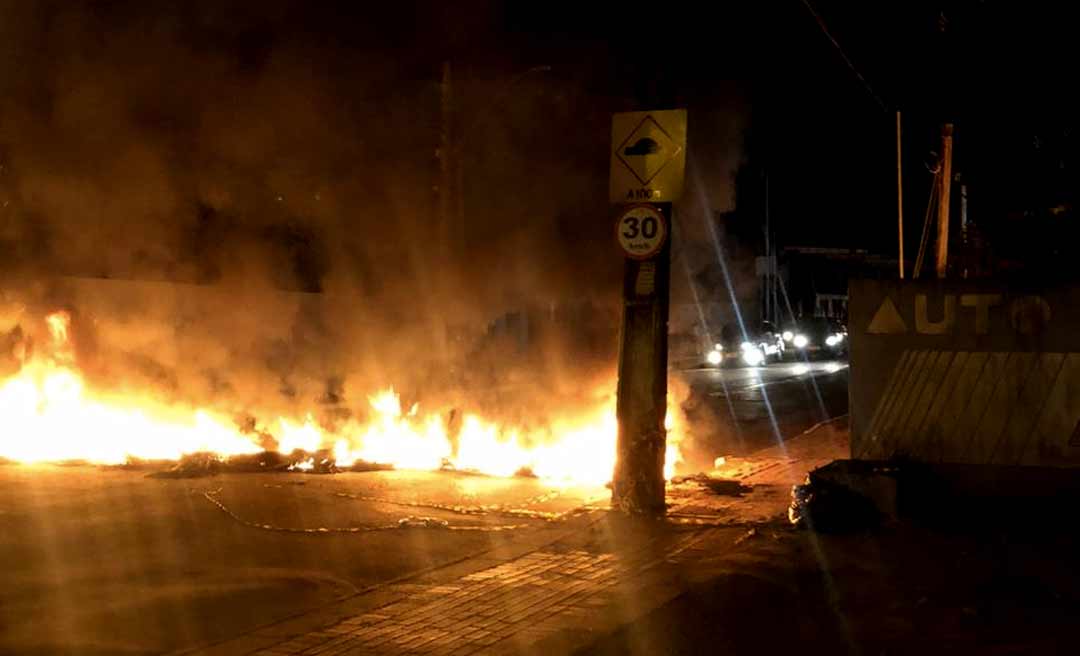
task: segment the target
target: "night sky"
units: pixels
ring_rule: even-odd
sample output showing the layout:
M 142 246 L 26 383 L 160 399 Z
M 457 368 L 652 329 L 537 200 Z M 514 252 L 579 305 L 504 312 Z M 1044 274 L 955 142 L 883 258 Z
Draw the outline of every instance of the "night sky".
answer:
M 970 217 L 1002 252 L 1029 259 L 1034 245 L 1022 243 L 1035 231 L 1018 223 L 1025 218 L 1044 232 L 1071 231 L 1075 186 L 1075 95 L 1067 88 L 1073 54 L 1069 36 L 1072 14 L 1049 3 L 1020 3 L 983 1 L 859 3 L 819 0 L 809 3 L 853 64 L 852 71 L 802 0 L 758 3 L 725 3 L 707 12 L 690 5 L 658 11 L 624 11 L 615 20 L 607 10 L 585 17 L 574 11 L 522 11 L 515 23 L 532 25 L 551 37 L 547 45 L 604 42 L 615 65 L 611 83 L 625 93 L 628 70 L 659 81 L 660 93 L 690 107 L 709 120 L 711 111 L 735 111 L 743 120 L 739 157 L 757 173 L 768 171 L 771 215 L 782 244 L 861 248 L 880 253 L 895 253 L 895 110 L 903 113 L 908 254 L 914 254 L 927 201 L 931 167 L 940 148 L 940 125 L 947 120 L 956 123 L 954 170 L 969 189 Z M 629 34 L 648 35 L 640 41 L 624 37 Z M 701 157 L 724 157 L 716 150 Z
M 437 90 L 441 61 L 454 63 L 463 138 L 472 242 L 483 243 L 506 224 L 498 218 L 532 200 L 531 212 L 574 225 L 586 214 L 602 213 L 608 113 L 648 105 L 690 107 L 692 159 L 713 212 L 729 211 L 735 203 L 734 168 L 745 164 L 751 181 L 768 174 L 772 220 L 781 244 L 854 247 L 892 253 L 895 204 L 893 111 L 904 112 L 909 252 L 914 252 L 941 121 L 957 121 L 956 170 L 970 188 L 973 219 L 997 237 L 1002 222 L 1056 208 L 1054 216 L 1071 215 L 1072 98 L 1061 76 L 1067 64 L 1067 15 L 1010 3 L 811 3 L 866 83 L 857 78 L 801 0 L 762 3 L 723 3 L 708 10 L 688 4 L 609 6 L 585 3 L 253 3 L 5 3 L 4 149 L 10 189 L 13 166 L 32 176 L 35 163 L 18 164 L 29 121 L 39 126 L 66 109 L 69 122 L 98 120 L 93 111 L 168 141 L 167 168 L 203 166 L 193 152 L 228 150 L 200 130 L 209 114 L 231 113 L 238 122 L 261 110 L 261 122 L 282 123 L 291 111 L 299 123 L 290 127 L 302 150 L 333 149 L 335 173 L 373 153 L 401 181 L 421 187 L 438 125 Z M 106 104 L 135 105 L 126 116 L 92 103 L 80 107 L 97 70 Z M 741 189 L 744 222 L 760 222 L 762 188 Z M 342 141 L 367 142 L 364 154 L 349 153 L 349 144 L 320 143 L 319 127 L 338 128 Z M 591 241 L 597 233 L 570 225 L 559 234 L 566 239 Z M 263 107 L 242 106 L 251 84 L 267 94 Z M 199 191 L 184 191 L 195 214 Z M 66 92 L 83 93 L 63 108 Z M 334 115 L 309 120 L 306 110 Z M 286 157 L 289 143 L 271 149 Z

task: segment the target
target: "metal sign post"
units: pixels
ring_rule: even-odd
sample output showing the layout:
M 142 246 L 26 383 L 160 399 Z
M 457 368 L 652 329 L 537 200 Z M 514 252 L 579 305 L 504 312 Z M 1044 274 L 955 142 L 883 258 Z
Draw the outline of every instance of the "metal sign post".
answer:
M 619 355 L 617 398 L 618 437 L 616 462 L 612 490 L 612 506 L 621 511 L 637 514 L 661 514 L 666 510 L 664 468 L 666 444 L 667 362 L 672 203 L 682 192 L 686 142 L 686 110 L 665 111 L 616 114 L 613 121 L 610 198 L 616 204 L 634 203 L 619 212 L 615 235 L 625 257 L 623 293 L 624 310 Z

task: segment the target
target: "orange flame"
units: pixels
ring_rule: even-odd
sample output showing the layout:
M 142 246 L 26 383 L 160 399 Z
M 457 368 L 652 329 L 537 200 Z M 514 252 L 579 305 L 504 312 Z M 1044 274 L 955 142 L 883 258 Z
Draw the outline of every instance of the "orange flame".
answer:
M 260 452 L 256 439 L 207 409 L 177 407 L 148 396 L 114 395 L 88 389 L 76 368 L 69 340 L 71 317 L 67 312 L 54 312 L 45 319 L 52 341 L 52 357 L 33 356 L 14 376 L 0 382 L 0 457 L 24 463 L 72 460 L 114 465 L 133 458 L 174 460 L 193 452 L 211 452 L 223 457 Z M 402 469 L 433 470 L 448 467 L 506 477 L 524 470 L 553 481 L 600 484 L 610 480 L 614 465 L 617 430 L 614 396 L 610 393 L 593 408 L 554 419 L 546 428 L 523 430 L 466 413 L 455 432 L 440 413 L 421 415 L 418 404 L 403 413 L 400 398 L 391 388 L 368 397 L 373 416 L 365 423 L 354 421 L 330 433 L 308 414 L 300 421 L 283 416 L 270 425 L 280 452 L 331 450 L 338 465 L 345 468 L 359 461 L 390 465 Z M 678 444 L 681 432 L 677 418 L 670 412 L 666 422 L 669 435 L 665 473 L 670 478 L 679 459 Z
M 46 323 L 55 345 L 60 346 L 66 346 L 69 340 L 69 329 L 71 318 L 69 314 L 63 311 L 56 311 L 46 316 Z

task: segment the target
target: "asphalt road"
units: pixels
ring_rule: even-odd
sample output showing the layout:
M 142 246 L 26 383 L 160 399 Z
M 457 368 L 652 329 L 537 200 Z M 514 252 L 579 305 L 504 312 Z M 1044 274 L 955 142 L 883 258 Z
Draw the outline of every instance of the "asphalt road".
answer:
M 81 467 L 0 465 L 0 563 L 0 654 L 153 654 L 208 644 L 357 593 L 369 587 L 490 550 L 508 550 L 570 530 L 569 525 L 535 518 L 464 514 L 451 511 L 493 505 L 559 513 L 608 496 L 607 489 L 556 489 L 532 479 L 503 479 L 447 473 L 403 472 L 346 473 L 331 476 L 295 474 L 234 474 L 194 479 L 165 480 L 147 477 L 143 471 Z M 206 497 L 207 492 L 232 513 L 232 517 Z M 411 519 L 413 527 L 399 528 L 399 521 Z M 434 527 L 443 522 L 459 530 Z M 439 504 L 445 509 L 409 504 Z
M 821 422 L 847 413 L 848 364 L 844 360 L 776 363 L 761 367 L 723 368 L 698 368 L 679 371 L 674 374 L 686 384 L 689 394 L 683 405 L 689 418 L 690 442 L 683 450 L 689 467 L 706 469 L 716 456 L 746 454 L 775 444 Z

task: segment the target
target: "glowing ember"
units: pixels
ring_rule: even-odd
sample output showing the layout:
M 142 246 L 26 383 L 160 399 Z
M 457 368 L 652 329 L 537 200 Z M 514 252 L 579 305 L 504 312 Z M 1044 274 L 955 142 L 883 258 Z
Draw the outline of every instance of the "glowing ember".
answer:
M 305 471 L 309 471 L 313 470 L 315 466 L 314 459 L 309 458 L 307 460 L 300 462 L 294 464 L 289 467 L 290 470 Z
M 45 353 L 38 351 L 13 375 L 0 383 L 0 457 L 24 463 L 75 460 L 114 465 L 132 459 L 176 460 L 186 454 L 209 451 L 223 457 L 261 452 L 256 436 L 240 430 L 232 422 L 207 410 L 180 407 L 147 397 L 111 395 L 87 389 L 78 371 L 69 339 L 71 316 L 58 311 L 45 318 L 52 342 Z M 418 404 L 403 412 L 399 396 L 390 388 L 368 398 L 372 413 L 366 423 L 352 422 L 330 433 L 308 414 L 300 421 L 283 417 L 268 425 L 280 452 L 330 450 L 339 468 L 361 461 L 404 469 L 434 470 L 447 467 L 507 477 L 523 471 L 553 481 L 601 484 L 609 480 L 614 467 L 617 428 L 613 395 L 609 394 L 591 410 L 558 419 L 542 428 L 523 429 L 504 426 L 467 413 L 456 429 L 440 414 L 421 415 Z M 665 475 L 671 477 L 678 459 L 679 427 L 670 413 L 666 422 L 669 434 Z M 294 467 L 305 472 L 315 467 L 313 459 L 297 463 Z

